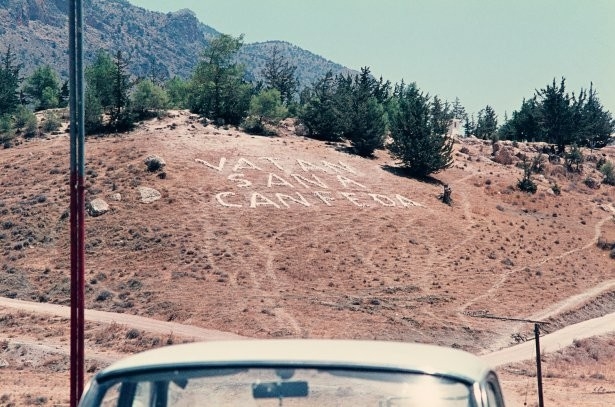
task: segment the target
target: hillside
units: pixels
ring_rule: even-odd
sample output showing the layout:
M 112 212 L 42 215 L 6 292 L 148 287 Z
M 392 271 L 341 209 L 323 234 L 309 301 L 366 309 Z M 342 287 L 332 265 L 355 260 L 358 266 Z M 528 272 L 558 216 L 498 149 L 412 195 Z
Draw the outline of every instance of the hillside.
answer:
M 552 321 L 550 330 L 613 311 L 615 264 L 607 249 L 615 240 L 615 188 L 600 184 L 595 162 L 601 157 L 615 160 L 612 147 L 589 153 L 581 175 L 568 173 L 560 163 L 546 163 L 535 195 L 520 192 L 515 186 L 523 171 L 514 165 L 522 154 L 533 157 L 543 146 L 535 144 L 490 143 L 470 138 L 457 141 L 454 167 L 436 175 L 432 183 L 399 176 L 394 161 L 382 150 L 371 160 L 347 154 L 343 145 L 327 144 L 296 136 L 291 122 L 284 124 L 281 137 L 253 137 L 236 130 L 204 126 L 197 117 L 182 111 L 143 123 L 131 134 L 87 139 L 87 202 L 100 198 L 109 205 L 109 212 L 86 218 L 86 306 L 90 309 L 143 316 L 252 337 L 298 337 L 371 338 L 436 343 L 482 353 L 528 338 L 532 326 L 475 317 L 485 314 Z M 68 137 L 64 134 L 25 142 L 0 152 L 3 171 L 0 180 L 0 243 L 2 250 L 0 296 L 44 303 L 69 305 Z M 143 333 L 135 339 L 119 327 L 112 346 L 127 350 L 159 345 Z M 40 344 L 57 341 L 58 322 L 39 317 L 37 324 L 57 326 L 48 334 L 36 334 Z M 30 325 L 10 322 L 29 317 L 0 309 L 0 325 L 17 328 Z M 149 172 L 144 161 L 153 154 L 167 162 L 162 171 Z M 452 188 L 453 204 L 448 207 L 438 199 L 444 182 Z M 89 346 L 96 346 L 101 331 L 94 327 Z M 593 188 L 588 187 L 587 177 L 597 181 Z M 555 183 L 561 188 L 561 196 L 553 193 Z M 12 349 L 7 337 L 4 348 Z
M 166 77 L 178 76 L 187 77 L 191 73 L 209 39 L 219 34 L 215 29 L 200 22 L 191 10 L 182 10 L 172 13 L 158 13 L 134 6 L 125 0 L 84 0 L 85 36 L 85 60 L 91 60 L 100 48 L 112 52 L 121 50 L 127 54 L 130 62 L 129 69 L 136 76 L 145 76 L 154 71 Z M 4 53 L 8 45 L 12 46 L 24 68 L 22 73 L 27 76 L 37 66 L 48 64 L 55 68 L 65 79 L 68 75 L 68 2 L 64 0 L 41 1 L 37 0 L 0 0 L 0 52 Z M 268 55 L 273 45 L 279 45 L 281 53 L 298 66 L 297 73 L 302 86 L 311 84 L 314 79 L 322 77 L 329 69 L 336 73 L 349 71 L 341 66 L 291 44 L 273 41 L 261 43 L 248 44 L 239 52 L 238 59 L 246 65 L 248 78 L 258 78 L 263 58 Z

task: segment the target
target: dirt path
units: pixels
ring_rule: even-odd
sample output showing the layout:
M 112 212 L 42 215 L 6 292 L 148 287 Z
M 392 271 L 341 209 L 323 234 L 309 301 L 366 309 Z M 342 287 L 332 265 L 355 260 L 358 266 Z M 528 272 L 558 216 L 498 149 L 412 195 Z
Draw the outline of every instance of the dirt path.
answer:
M 103 323 L 116 323 L 143 330 L 153 333 L 166 334 L 173 334 L 200 340 L 216 340 L 245 338 L 236 334 L 152 319 L 131 315 L 92 310 L 86 310 L 85 315 L 88 321 Z M 597 336 L 615 331 L 615 312 L 604 316 L 568 326 L 560 330 L 541 337 L 541 348 L 543 352 L 553 352 L 572 345 L 574 340 Z M 480 356 L 487 362 L 495 366 L 531 359 L 535 357 L 535 345 L 532 340 L 524 343 Z M 66 318 L 70 318 L 70 307 L 43 303 L 36 303 L 0 297 L 0 306 L 29 312 L 50 314 Z M 12 338 L 3 338 L 0 334 L 0 338 L 37 347 L 42 347 L 56 353 L 68 352 L 68 343 L 51 344 Z M 120 355 L 102 355 L 93 355 L 93 357 L 111 360 Z M 574 302 L 583 295 L 572 297 Z M 604 284 L 598 287 L 603 289 L 609 284 Z M 596 287 L 591 293 L 598 292 Z
M 615 280 L 608 280 L 591 289 L 576 295 L 567 298 L 528 317 L 528 319 L 537 320 L 547 319 L 569 309 L 573 308 L 615 286 Z M 602 228 L 605 222 L 612 219 L 615 209 L 611 204 L 606 205 L 599 205 L 599 208 L 610 214 L 594 224 L 594 237 L 584 245 L 554 256 L 547 257 L 535 263 L 535 265 L 545 264 L 554 260 L 563 258 L 579 251 L 586 250 L 596 244 L 601 236 Z M 524 269 L 527 265 L 523 265 L 512 269 L 502 274 L 501 278 L 489 289 L 484 293 L 463 304 L 458 311 L 462 319 L 466 320 L 465 316 L 467 309 L 477 302 L 485 298 L 495 295 L 499 289 L 503 286 L 511 274 L 518 272 Z M 498 349 L 507 346 L 510 341 L 510 333 L 518 331 L 522 324 L 518 324 L 509 326 L 506 332 L 493 342 L 492 349 Z
M 572 345 L 574 341 L 600 335 L 606 334 L 615 331 L 615 312 L 604 316 L 568 326 L 560 330 L 540 337 L 541 353 L 547 353 L 556 351 Z M 494 366 L 498 366 L 530 359 L 535 357 L 535 341 L 528 341 L 521 344 L 490 353 L 481 356 L 483 360 Z
M 164 334 L 172 334 L 188 338 L 205 341 L 209 340 L 242 339 L 242 336 L 228 332 L 219 331 L 171 322 L 168 322 L 132 315 L 85 309 L 85 318 L 87 321 L 103 323 L 116 323 L 152 333 Z M 0 297 L 0 306 L 29 312 L 50 314 L 66 318 L 70 318 L 70 307 L 66 306 L 44 303 L 40 303 L 30 302 Z

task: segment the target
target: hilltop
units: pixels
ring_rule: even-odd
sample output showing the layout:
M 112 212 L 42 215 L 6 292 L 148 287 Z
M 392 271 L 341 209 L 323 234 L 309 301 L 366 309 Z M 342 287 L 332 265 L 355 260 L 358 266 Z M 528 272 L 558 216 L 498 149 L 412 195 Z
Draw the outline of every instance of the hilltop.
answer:
M 614 262 L 609 251 L 615 241 L 614 187 L 602 185 L 594 164 L 601 158 L 615 160 L 612 146 L 590 152 L 580 174 L 567 172 L 562 163 L 546 162 L 542 174 L 536 176 L 537 194 L 523 193 L 515 186 L 524 173 L 515 165 L 524 155 L 532 157 L 544 150 L 542 144 L 500 142 L 495 144 L 473 138 L 456 140 L 453 166 L 426 182 L 398 175 L 395 161 L 384 151 L 377 150 L 375 159 L 367 159 L 348 154 L 344 144 L 320 142 L 295 135 L 292 121 L 283 122 L 278 137 L 253 137 L 236 129 L 210 126 L 186 111 L 175 111 L 166 117 L 143 122 L 132 133 L 88 138 L 86 146 L 86 196 L 91 214 L 86 218 L 86 308 L 135 315 L 254 337 L 365 338 L 426 342 L 462 348 L 478 354 L 528 339 L 532 326 L 479 318 L 485 314 L 551 321 L 550 330 L 613 311 L 615 288 Z M 68 135 L 62 134 L 32 139 L 0 152 L 2 167 L 0 197 L 2 261 L 0 296 L 52 304 L 69 304 Z M 124 330 L 119 325 L 110 330 L 90 326 L 89 346 L 126 352 L 163 344 L 144 332 Z M 40 343 L 65 341 L 67 333 L 56 321 L 32 316 L 37 325 L 49 324 L 48 335 L 31 328 Z M 23 335 L 29 324 L 27 315 L 0 309 L 0 324 Z M 438 197 L 445 183 L 452 188 L 452 206 L 444 205 Z M 150 172 L 145 160 L 154 155 L 166 163 Z M 96 214 L 92 207 L 98 198 L 108 204 L 108 211 Z M 52 364 L 61 378 L 67 375 L 60 358 Z M 12 349 L 14 339 L 4 338 L 5 353 Z M 90 374 L 102 366 L 100 361 L 90 365 Z M 45 364 L 36 371 L 50 373 Z
M 100 48 L 113 53 L 119 50 L 129 57 L 129 69 L 134 76 L 147 76 L 154 72 L 165 77 L 188 77 L 196 65 L 203 50 L 211 38 L 220 34 L 217 30 L 199 21 L 193 12 L 186 9 L 171 13 L 154 12 L 134 6 L 125 0 L 84 0 L 85 37 L 84 42 L 86 61 L 91 61 Z M 4 53 L 10 44 L 17 53 L 18 62 L 23 64 L 22 75 L 27 76 L 38 66 L 48 64 L 58 71 L 63 78 L 68 78 L 68 2 L 64 0 L 43 1 L 33 0 L 0 0 L 0 52 Z M 238 60 L 245 65 L 248 78 L 259 79 L 263 61 L 270 54 L 272 46 L 277 46 L 281 54 L 297 67 L 297 75 L 302 86 L 307 86 L 330 70 L 335 74 L 353 71 L 292 44 L 278 41 L 246 44 L 238 54 Z

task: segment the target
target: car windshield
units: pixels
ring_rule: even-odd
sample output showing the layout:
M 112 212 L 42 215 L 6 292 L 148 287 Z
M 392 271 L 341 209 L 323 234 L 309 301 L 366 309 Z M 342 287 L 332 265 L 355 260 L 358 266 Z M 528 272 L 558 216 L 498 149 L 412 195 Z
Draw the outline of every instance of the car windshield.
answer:
M 423 374 L 343 369 L 318 369 L 260 368 L 191 370 L 121 377 L 95 385 L 89 395 L 92 406 L 118 407 L 213 406 L 440 406 L 472 406 L 470 399 L 471 389 L 468 384 L 442 377 Z

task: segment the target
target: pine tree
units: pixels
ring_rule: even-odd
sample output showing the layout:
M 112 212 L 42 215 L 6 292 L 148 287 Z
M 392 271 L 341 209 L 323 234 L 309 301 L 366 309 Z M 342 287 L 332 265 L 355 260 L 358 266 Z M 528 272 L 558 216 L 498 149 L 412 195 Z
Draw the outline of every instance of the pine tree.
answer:
M 22 66 L 16 62 L 16 57 L 9 45 L 4 56 L 0 61 L 0 115 L 11 114 L 17 107 L 20 103 L 19 93 L 18 90 L 21 80 L 19 74 Z
M 577 107 L 579 114 L 577 118 L 577 123 L 578 129 L 575 137 L 576 141 L 592 148 L 600 148 L 605 146 L 612 141 L 611 135 L 615 132 L 615 122 L 610 112 L 604 109 L 597 95 L 597 91 L 593 88 L 593 84 L 590 84 L 590 88 L 586 95 L 585 103 Z
M 192 112 L 197 113 L 221 123 L 226 123 L 238 125 L 242 118 L 246 116 L 249 106 L 251 94 L 251 86 L 243 80 L 245 68 L 235 62 L 234 57 L 242 45 L 243 35 L 236 38 L 223 34 L 211 40 L 195 70 L 190 82 L 189 99 L 189 105 Z
M 497 132 L 498 128 L 497 123 L 497 116 L 494 110 L 491 106 L 487 105 L 485 108 L 480 110 L 478 114 L 478 118 L 476 126 L 475 134 L 478 138 L 494 140 L 497 139 Z
M 371 156 L 377 148 L 382 148 L 384 144 L 386 125 L 386 121 L 385 110 L 375 94 L 380 93 L 380 85 L 372 76 L 368 67 L 361 68 L 361 74 L 355 77 L 354 81 L 350 86 L 348 90 L 344 92 L 349 97 L 350 101 L 347 108 L 343 110 L 347 112 L 346 129 L 343 136 L 348 139 L 357 153 L 362 156 Z
M 558 87 L 554 78 L 551 85 L 547 85 L 546 88 L 537 91 L 536 94 L 538 101 L 538 119 L 541 126 L 545 141 L 556 145 L 560 153 L 564 154 L 566 145 L 569 145 L 573 140 L 573 118 L 571 106 L 571 99 L 565 89 L 565 78 L 562 78 Z
M 466 113 L 464 120 L 464 132 L 466 137 L 477 134 L 476 133 L 476 123 L 473 115 L 468 116 Z
M 130 105 L 131 101 L 129 95 L 130 91 L 133 86 L 128 71 L 128 63 L 121 51 L 117 51 L 113 60 L 112 83 L 112 102 L 110 114 L 109 126 L 116 131 L 126 131 L 133 128 L 135 119 Z
M 264 84 L 267 89 L 276 89 L 280 94 L 280 99 L 283 104 L 288 105 L 290 104 L 298 90 L 299 82 L 296 76 L 296 72 L 297 66 L 291 64 L 280 52 L 277 46 L 274 46 L 269 56 L 261 73 L 264 78 Z
M 110 54 L 102 49 L 98 51 L 93 63 L 86 67 L 85 74 L 87 88 L 92 91 L 92 95 L 98 98 L 100 104 L 104 110 L 110 110 L 114 103 L 114 80 L 116 67 Z
M 59 75 L 48 65 L 47 65 L 36 68 L 32 75 L 27 78 L 23 89 L 26 95 L 30 97 L 35 104 L 35 110 L 38 111 L 58 107 L 60 103 L 60 92 L 61 92 Z
M 458 119 L 460 120 L 464 120 L 467 116 L 465 109 L 461 104 L 461 103 L 458 97 L 456 97 L 451 107 L 451 112 L 452 118 Z
M 391 131 L 392 142 L 389 146 L 390 153 L 399 160 L 402 166 L 415 176 L 423 177 L 449 167 L 452 163 L 452 156 L 453 140 L 441 132 L 441 125 L 433 115 L 433 106 L 429 96 L 421 92 L 414 83 L 403 90 L 398 98 L 399 108 L 392 120 Z
M 345 130 L 342 119 L 343 115 L 336 100 L 336 91 L 335 80 L 331 71 L 328 71 L 325 76 L 315 83 L 309 92 L 305 92 L 304 96 L 307 100 L 302 114 L 300 118 L 303 124 L 307 127 L 309 135 L 323 140 L 336 141 L 340 139 Z

